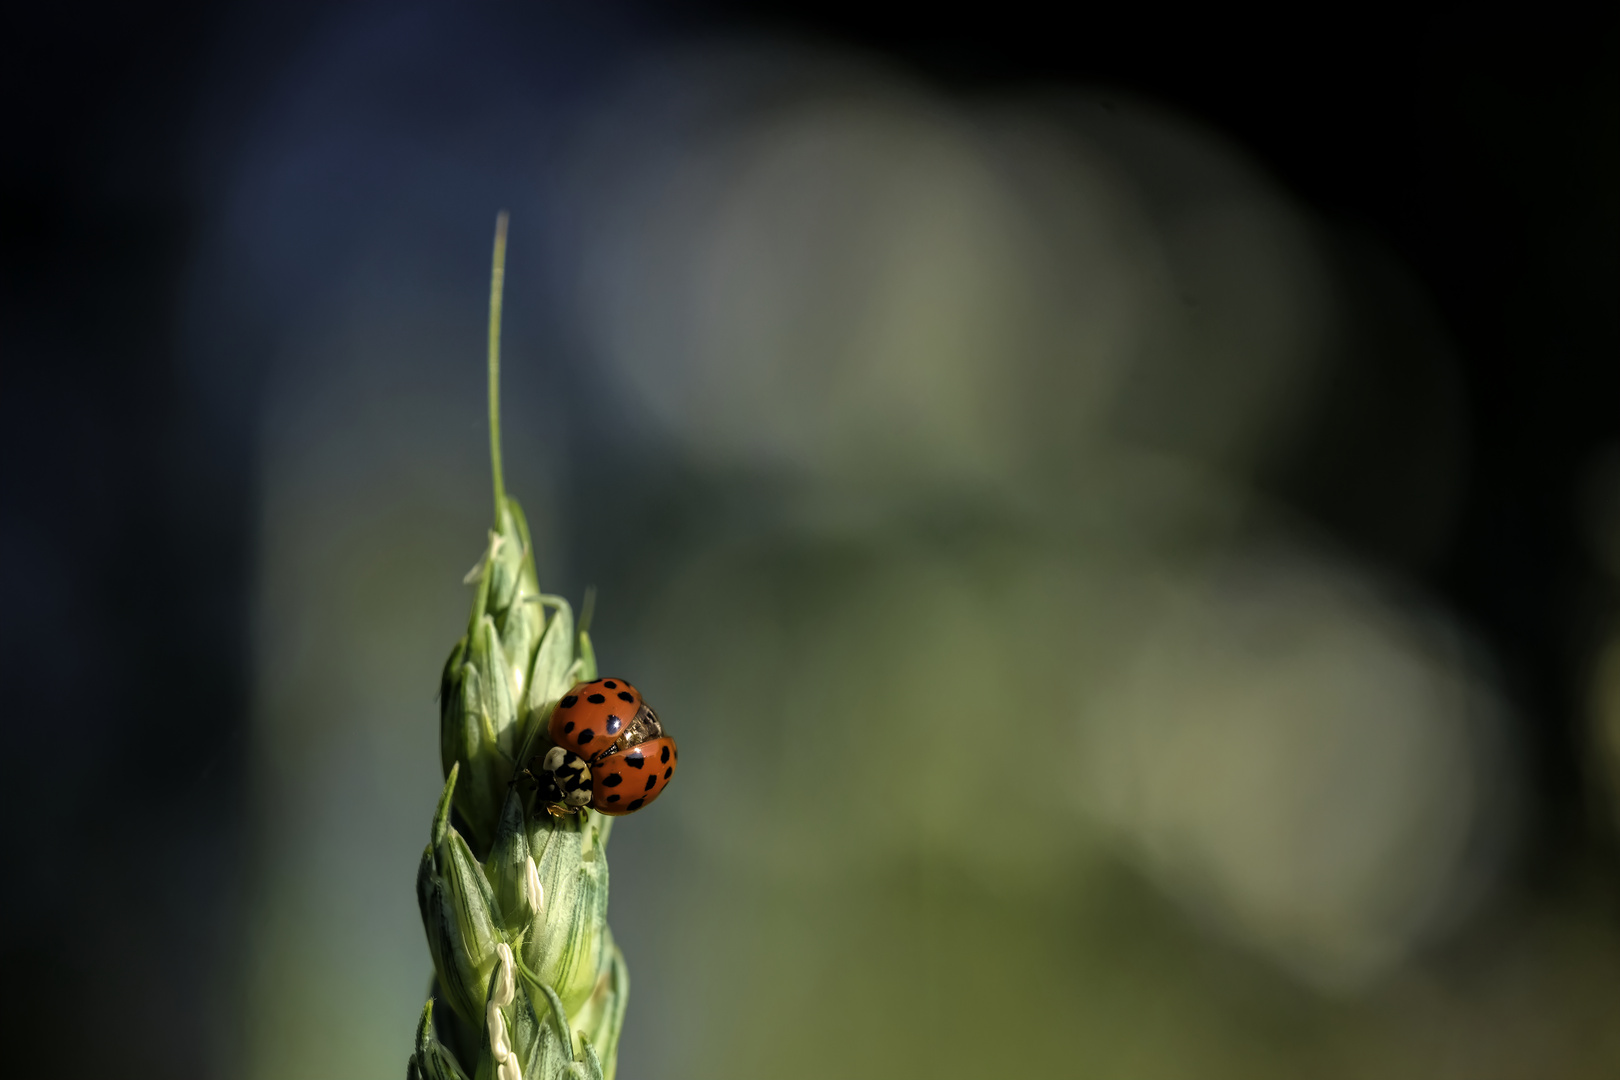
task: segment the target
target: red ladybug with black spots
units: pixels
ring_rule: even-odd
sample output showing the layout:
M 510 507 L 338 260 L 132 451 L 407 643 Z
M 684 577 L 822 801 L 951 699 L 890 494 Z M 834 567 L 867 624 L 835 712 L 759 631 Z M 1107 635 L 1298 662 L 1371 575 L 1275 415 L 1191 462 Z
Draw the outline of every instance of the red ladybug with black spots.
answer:
M 577 809 L 588 805 L 602 814 L 617 816 L 634 812 L 656 799 L 664 791 L 678 763 L 678 751 L 674 739 L 665 734 L 657 714 L 648 706 L 634 686 L 619 678 L 603 678 L 576 685 L 556 704 L 548 729 L 553 746 L 540 764 L 555 782 L 556 796 L 565 805 Z

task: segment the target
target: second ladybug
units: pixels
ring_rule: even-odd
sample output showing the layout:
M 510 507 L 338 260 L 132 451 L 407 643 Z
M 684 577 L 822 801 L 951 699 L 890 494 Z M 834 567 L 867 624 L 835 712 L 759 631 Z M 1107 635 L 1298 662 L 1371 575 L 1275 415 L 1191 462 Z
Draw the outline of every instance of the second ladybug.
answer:
M 637 811 L 660 795 L 672 776 L 679 758 L 674 739 L 665 734 L 658 717 L 632 685 L 622 679 L 604 678 L 577 685 L 556 704 L 547 730 L 553 745 L 539 764 L 555 786 L 548 796 L 573 809 L 589 806 L 602 814 L 617 816 Z

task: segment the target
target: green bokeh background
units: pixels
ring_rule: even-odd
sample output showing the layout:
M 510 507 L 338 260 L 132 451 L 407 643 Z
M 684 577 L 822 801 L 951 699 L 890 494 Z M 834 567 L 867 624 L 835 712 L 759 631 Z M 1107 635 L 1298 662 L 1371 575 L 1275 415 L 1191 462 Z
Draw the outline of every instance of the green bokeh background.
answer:
M 508 284 L 508 487 L 529 506 L 545 589 L 600 587 L 595 635 L 603 672 L 636 681 L 687 752 L 679 781 L 658 805 L 614 830 L 611 917 L 634 979 L 620 1075 L 706 1078 L 1020 1075 L 1149 1078 L 1607 1076 L 1620 1058 L 1620 949 L 1600 878 L 1531 903 L 1513 875 L 1525 836 L 1525 764 L 1499 672 L 1467 620 L 1416 584 L 1456 526 L 1464 430 L 1453 348 L 1420 287 L 1378 243 L 1338 230 L 1292 199 L 1233 143 L 1185 117 L 1139 102 L 1072 91 L 1014 99 L 948 100 L 865 61 L 787 52 L 771 108 L 751 108 L 761 54 L 742 46 L 655 55 L 594 98 L 553 166 L 577 245 L 514 253 Z M 487 505 L 475 308 L 439 299 L 400 235 L 380 235 L 333 319 L 295 342 L 267 414 L 259 539 L 256 734 L 263 891 L 255 896 L 246 1060 L 254 1078 L 393 1075 L 424 993 L 427 967 L 408 879 L 437 791 L 433 682 L 468 602 L 460 574 L 477 556 Z M 584 376 L 525 366 L 525 302 L 565 312 Z

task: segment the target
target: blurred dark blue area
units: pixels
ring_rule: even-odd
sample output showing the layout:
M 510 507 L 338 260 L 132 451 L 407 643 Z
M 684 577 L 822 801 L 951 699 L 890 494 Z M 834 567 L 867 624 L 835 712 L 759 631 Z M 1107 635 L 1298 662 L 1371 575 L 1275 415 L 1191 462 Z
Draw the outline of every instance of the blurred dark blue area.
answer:
M 1551 896 L 1595 872 L 1620 901 L 1608 808 L 1595 808 L 1583 724 L 1586 665 L 1613 600 L 1583 533 L 1580 496 L 1592 462 L 1620 439 L 1620 60 L 1613 12 L 1490 14 L 1468 7 L 1310 9 L 1289 16 L 1125 6 L 1055 15 L 1036 5 L 1004 4 L 963 15 L 838 4 L 395 5 L 201 4 L 142 7 L 75 3 L 18 7 L 4 17 L 5 130 L 0 145 L 0 647 L 6 666 L 2 787 L 17 843 L 0 905 L 0 1013 L 10 1075 L 219 1077 L 240 1052 L 243 912 L 256 887 L 250 782 L 251 594 L 259 509 L 258 414 L 290 312 L 318 322 L 342 276 L 300 275 L 297 266 L 339 266 L 359 237 L 409 220 L 455 239 L 466 293 L 449 301 L 478 329 L 489 223 L 498 206 L 514 209 L 514 274 L 561 230 L 533 179 L 565 112 L 640 48 L 705 35 L 762 33 L 856 49 L 906 69 L 948 96 L 1082 82 L 1149 97 L 1222 129 L 1335 227 L 1392 249 L 1430 296 L 1457 347 L 1466 433 L 1460 516 L 1439 550 L 1411 554 L 1389 539 L 1382 514 L 1407 465 L 1398 454 L 1347 457 L 1331 408 L 1295 458 L 1261 480 L 1348 548 L 1393 563 L 1470 620 L 1500 661 L 1532 755 L 1532 839 L 1518 873 L 1529 897 Z M 537 402 L 555 385 L 577 401 L 593 388 L 556 311 L 514 313 L 510 334 L 541 366 L 512 376 L 514 400 Z M 564 495 L 610 481 L 656 502 L 676 480 L 651 468 L 636 473 L 583 426 L 560 425 L 558 437 L 585 466 L 559 479 Z M 1428 391 L 1396 358 L 1338 396 L 1340 407 L 1397 433 L 1428 415 L 1402 408 Z M 615 550 L 578 544 L 560 573 L 570 592 L 614 569 Z M 285 194 L 308 172 L 310 201 L 255 202 L 254 170 Z M 244 248 L 285 266 L 230 266 L 224 254 Z M 293 145 L 309 156 L 252 155 Z

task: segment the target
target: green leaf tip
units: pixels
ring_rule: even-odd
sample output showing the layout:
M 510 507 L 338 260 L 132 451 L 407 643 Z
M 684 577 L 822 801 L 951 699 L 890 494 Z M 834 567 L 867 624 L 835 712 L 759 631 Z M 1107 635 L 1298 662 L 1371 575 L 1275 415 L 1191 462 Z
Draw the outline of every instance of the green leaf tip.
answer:
M 432 1035 L 432 1015 L 434 1002 L 431 996 L 425 1003 L 419 1022 L 416 1035 L 416 1049 L 418 1054 L 425 1056 L 430 1052 Z
M 459 772 L 460 766 L 460 761 L 453 763 L 435 813 L 431 834 L 432 846 L 437 848 L 444 843 L 448 830 L 452 798 Z
M 549 1003 L 553 1025 L 561 1044 L 572 1052 L 572 1034 L 566 1012 L 558 995 L 550 986 L 537 980 L 537 985 Z
M 584 1061 L 587 1075 L 594 1080 L 603 1080 L 604 1073 L 602 1064 L 590 1040 L 582 1033 L 580 1037 L 584 1052 Z

